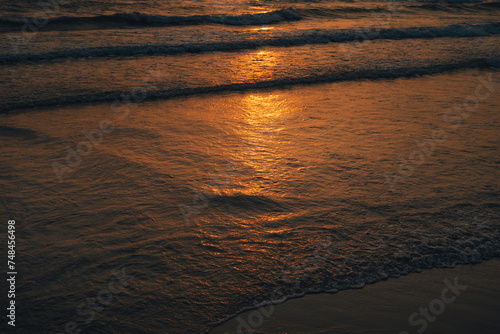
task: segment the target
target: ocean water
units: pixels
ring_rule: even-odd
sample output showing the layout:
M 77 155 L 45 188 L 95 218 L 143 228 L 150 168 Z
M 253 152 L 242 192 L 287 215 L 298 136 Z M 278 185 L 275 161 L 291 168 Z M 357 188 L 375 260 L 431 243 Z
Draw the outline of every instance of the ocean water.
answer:
M 500 255 L 499 147 L 500 3 L 488 1 L 216 1 L 104 1 L 14 2 L 1 0 L 0 5 L 0 212 L 3 219 L 17 220 L 18 312 L 15 333 L 60 333 L 80 330 L 84 333 L 203 333 L 242 311 L 314 292 L 335 292 L 430 268 L 480 262 Z M 123 281 L 120 289 L 113 288 L 119 276 Z M 11 330 L 2 322 L 2 331 Z

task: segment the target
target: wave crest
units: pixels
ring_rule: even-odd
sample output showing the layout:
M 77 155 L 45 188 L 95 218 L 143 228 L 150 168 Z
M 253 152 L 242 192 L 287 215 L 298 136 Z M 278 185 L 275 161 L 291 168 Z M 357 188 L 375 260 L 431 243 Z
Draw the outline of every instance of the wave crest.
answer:
M 301 16 L 292 8 L 287 8 L 263 13 L 235 15 L 204 15 L 182 16 L 169 16 L 145 14 L 137 12 L 131 13 L 117 13 L 110 15 L 103 15 L 87 17 L 58 17 L 50 20 L 43 26 L 39 28 L 42 30 L 72 30 L 95 29 L 129 27 L 168 26 L 217 24 L 237 26 L 254 25 L 263 25 L 288 21 L 300 20 Z M 0 19 L 0 27 L 7 31 L 13 31 L 21 29 L 25 22 L 4 19 Z
M 307 31 L 296 34 L 285 35 L 274 37 L 265 37 L 258 39 L 250 39 L 238 41 L 179 44 L 156 44 L 101 47 L 34 54 L 0 55 L 0 63 L 13 63 L 31 61 L 43 61 L 59 59 L 74 59 L 90 57 L 127 56 L 174 55 L 178 54 L 223 51 L 233 51 L 251 49 L 268 46 L 282 47 L 332 43 L 338 43 L 386 39 L 390 40 L 440 38 L 445 37 L 482 37 L 500 34 L 500 23 L 492 23 L 488 24 L 466 25 L 453 25 L 438 27 L 386 28 L 382 29 L 373 29 L 369 31 L 356 29 L 334 30 L 317 30 Z
M 330 82 L 365 80 L 392 79 L 402 77 L 408 77 L 437 74 L 449 71 L 471 68 L 487 68 L 489 67 L 500 68 L 500 59 L 485 59 L 481 58 L 467 61 L 447 64 L 438 64 L 420 67 L 363 70 L 329 74 L 299 77 L 293 77 L 276 80 L 263 81 L 248 83 L 239 83 L 211 86 L 190 88 L 149 91 L 144 100 L 161 99 L 166 99 L 184 96 L 190 96 L 200 94 L 207 94 L 224 92 L 229 91 L 243 91 L 255 89 L 267 89 L 271 88 L 302 84 L 310 84 Z M 12 110 L 38 108 L 89 103 L 120 102 L 123 96 L 131 93 L 126 91 L 117 91 L 113 92 L 104 92 L 95 94 L 66 96 L 44 100 L 15 102 L 0 104 L 0 113 L 7 113 Z M 230 199 L 234 204 L 249 199 L 241 196 L 236 199 Z

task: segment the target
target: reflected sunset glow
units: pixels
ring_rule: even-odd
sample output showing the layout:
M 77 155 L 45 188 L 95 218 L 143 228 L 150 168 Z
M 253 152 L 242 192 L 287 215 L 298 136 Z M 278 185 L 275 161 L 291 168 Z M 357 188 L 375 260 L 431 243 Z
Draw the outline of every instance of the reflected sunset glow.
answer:
M 236 73 L 238 81 L 242 82 L 267 80 L 271 80 L 274 78 L 276 69 L 280 62 L 281 54 L 273 51 L 259 51 L 257 52 L 252 52 L 244 54 L 237 60 L 238 69 Z

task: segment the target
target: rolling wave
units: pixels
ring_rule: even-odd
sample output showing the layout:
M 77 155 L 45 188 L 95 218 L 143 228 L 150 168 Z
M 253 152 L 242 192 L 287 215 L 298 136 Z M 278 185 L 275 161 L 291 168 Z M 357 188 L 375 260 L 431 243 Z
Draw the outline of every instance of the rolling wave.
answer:
M 211 24 L 217 24 L 233 26 L 241 26 L 262 25 L 301 20 L 303 18 L 324 18 L 341 17 L 347 14 L 380 13 L 391 13 L 391 10 L 382 6 L 376 7 L 364 7 L 310 8 L 285 8 L 264 13 L 233 15 L 203 15 L 181 16 L 170 16 L 147 14 L 138 12 L 128 13 L 117 13 L 108 15 L 86 16 L 65 16 L 52 18 L 37 29 L 41 30 L 90 30 L 94 29 L 144 27 L 157 27 L 180 26 Z M 405 9 L 416 10 L 439 11 L 468 10 L 495 10 L 500 9 L 500 2 L 494 2 L 460 1 L 454 2 L 447 1 L 433 2 L 422 1 L 423 4 L 413 5 L 405 5 Z M 26 23 L 22 20 L 0 19 L 0 31 L 7 32 L 13 32 L 21 30 Z
M 500 2 L 491 2 L 483 3 L 473 2 L 475 3 L 463 2 L 452 3 L 446 2 L 428 2 L 430 3 L 410 4 L 406 4 L 396 10 L 389 7 L 380 6 L 374 7 L 348 7 L 326 8 L 321 7 L 315 8 L 296 9 L 296 11 L 302 18 L 332 18 L 345 17 L 349 14 L 387 13 L 406 12 L 431 11 L 443 11 L 447 12 L 458 11 L 483 11 L 500 10 Z M 354 18 L 359 18 L 358 16 L 354 16 Z
M 436 74 L 449 71 L 471 68 L 487 68 L 489 67 L 500 68 L 500 59 L 486 59 L 482 58 L 447 64 L 438 64 L 420 67 L 363 70 L 340 73 L 335 73 L 324 75 L 318 75 L 299 77 L 293 77 L 276 80 L 262 81 L 246 83 L 239 83 L 211 86 L 177 89 L 173 89 L 148 91 L 144 100 L 163 99 L 201 94 L 217 93 L 231 91 L 244 91 L 258 89 L 266 89 L 301 84 L 310 84 L 332 82 L 363 80 L 392 79 L 403 77 L 410 77 Z M 123 96 L 131 93 L 127 91 L 115 91 L 92 94 L 65 96 L 49 99 L 32 101 L 14 102 L 4 104 L 0 104 L 0 113 L 6 113 L 15 110 L 38 108 L 90 103 L 116 102 L 120 102 Z
M 479 3 L 485 3 L 485 1 L 483 0 L 409 0 L 423 3 L 431 3 L 436 4 L 440 3 L 453 4 L 460 4 Z
M 287 21 L 301 20 L 301 16 L 292 8 L 288 8 L 265 13 L 234 15 L 205 15 L 183 16 L 172 16 L 154 15 L 135 12 L 136 13 L 117 13 L 110 15 L 103 15 L 87 17 L 59 17 L 51 19 L 39 29 L 46 30 L 72 30 L 95 29 L 129 27 L 168 26 L 190 25 L 217 24 L 237 26 L 254 25 L 262 25 Z M 5 30 L 20 30 L 25 23 L 24 21 L 17 21 L 5 19 L 0 19 L 0 26 Z
M 253 49 L 269 46 L 285 47 L 318 44 L 352 42 L 368 40 L 382 40 L 421 39 L 451 37 L 485 37 L 500 33 L 500 23 L 490 23 L 488 24 L 466 25 L 454 25 L 434 27 L 389 28 L 365 30 L 361 29 L 323 30 L 310 30 L 294 34 L 271 37 L 263 37 L 259 39 L 249 39 L 236 41 L 181 44 L 154 44 L 123 46 L 100 47 L 44 53 L 11 55 L 0 55 L 0 63 L 13 63 L 31 61 L 45 61 L 59 59 L 74 59 L 91 57 L 130 56 L 169 55 L 188 53 L 196 53 L 222 51 L 231 51 Z
M 344 14 L 373 13 L 377 13 L 381 12 L 384 13 L 388 13 L 392 12 L 388 9 L 383 7 L 347 7 L 325 8 L 320 7 L 316 8 L 309 8 L 297 9 L 296 12 L 305 18 L 310 17 L 323 18 L 335 17 L 339 17 Z
M 420 5 L 408 5 L 407 8 L 414 10 L 442 11 L 483 11 L 500 10 L 500 2 L 476 3 L 469 3 L 463 2 L 465 3 L 454 3 L 452 4 L 448 3 L 442 4 L 444 3 L 428 3 Z

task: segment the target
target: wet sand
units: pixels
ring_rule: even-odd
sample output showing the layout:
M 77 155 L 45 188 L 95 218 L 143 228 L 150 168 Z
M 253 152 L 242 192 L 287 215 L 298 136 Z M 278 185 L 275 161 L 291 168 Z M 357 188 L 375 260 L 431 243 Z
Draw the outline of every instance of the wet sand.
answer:
M 249 333 L 248 328 L 252 329 L 254 333 L 405 333 L 498 333 L 500 328 L 500 320 L 498 316 L 500 309 L 500 259 L 493 259 L 477 265 L 461 265 L 451 269 L 433 269 L 365 286 L 363 289 L 342 291 L 334 294 L 321 293 L 290 300 L 274 308 L 266 307 L 265 312 L 273 313 L 268 317 L 262 316 L 264 320 L 261 326 L 252 328 L 251 324 L 259 324 L 260 317 L 253 311 L 246 312 L 211 331 L 210 334 L 234 333 Z M 413 325 L 408 320 L 412 315 Z

